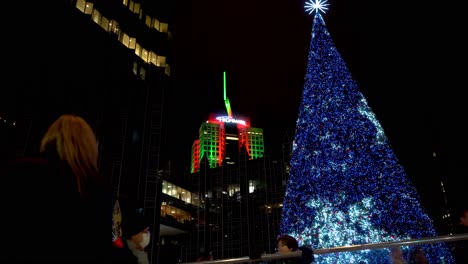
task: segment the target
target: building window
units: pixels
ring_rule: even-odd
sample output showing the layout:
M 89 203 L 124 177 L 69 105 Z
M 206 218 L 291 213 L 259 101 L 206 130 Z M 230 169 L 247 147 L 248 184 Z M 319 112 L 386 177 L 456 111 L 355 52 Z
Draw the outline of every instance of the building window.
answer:
M 123 33 L 122 36 L 122 41 L 121 41 L 124 46 L 128 47 L 130 42 L 130 38 L 127 34 Z
M 131 49 L 135 49 L 137 43 L 136 42 L 136 38 L 131 38 L 130 37 L 129 42 L 128 48 Z
M 102 16 L 102 17 L 100 25 L 104 30 L 108 32 L 110 29 L 111 24 L 109 20 L 110 19 L 105 18 L 107 17 Z
M 138 73 L 138 66 L 137 62 L 134 62 L 133 65 L 133 69 L 132 70 L 134 75 L 137 75 Z
M 139 58 L 141 55 L 141 50 L 142 50 L 141 46 L 137 43 L 135 47 L 135 53 Z
M 111 20 L 110 24 L 111 28 L 112 29 L 110 30 L 116 34 L 120 33 L 119 32 L 119 25 L 115 20 Z
M 156 30 L 160 31 L 160 24 L 159 19 L 158 21 L 155 17 L 153 20 L 153 25 Z
M 145 23 L 148 27 L 152 28 L 150 27 L 153 27 L 153 22 L 151 21 L 153 21 L 150 16 L 146 15 L 145 19 Z
M 165 67 L 166 63 L 166 57 L 164 56 L 159 56 L 157 57 L 156 66 L 162 67 Z
M 149 59 L 152 64 L 156 66 L 157 54 L 152 51 L 150 51 L 149 55 Z
M 160 32 L 166 33 L 168 30 L 168 24 L 166 23 L 160 23 L 160 28 L 159 26 Z
M 148 51 L 146 49 L 142 48 L 141 57 L 146 63 L 148 63 L 148 59 L 149 55 Z
M 132 12 L 136 14 L 140 14 L 140 3 L 134 3 L 133 9 Z
M 142 80 L 145 80 L 146 78 L 146 69 L 145 71 L 144 67 L 140 67 L 139 75 Z
M 76 5 L 75 5 L 77 9 L 78 9 L 85 14 L 91 14 L 93 10 L 93 3 L 89 3 L 84 0 L 77 0 Z
M 98 10 L 93 10 L 92 15 L 92 17 L 91 15 L 93 21 L 97 24 L 100 24 L 101 20 L 101 15 Z
M 240 192 L 240 185 L 238 184 L 229 184 L 228 187 L 228 194 L 229 196 L 233 196 L 235 193 Z

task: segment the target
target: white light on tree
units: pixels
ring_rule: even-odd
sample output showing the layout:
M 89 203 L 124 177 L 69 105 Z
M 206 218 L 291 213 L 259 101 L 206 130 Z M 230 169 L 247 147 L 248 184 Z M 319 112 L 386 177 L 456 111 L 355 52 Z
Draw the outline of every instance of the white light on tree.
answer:
M 318 10 L 319 10 L 324 13 L 325 13 L 325 10 L 328 10 L 328 5 L 327 0 L 322 0 L 324 1 L 318 0 L 311 0 L 305 4 L 305 8 L 308 13 L 310 14 L 315 11 L 318 12 Z

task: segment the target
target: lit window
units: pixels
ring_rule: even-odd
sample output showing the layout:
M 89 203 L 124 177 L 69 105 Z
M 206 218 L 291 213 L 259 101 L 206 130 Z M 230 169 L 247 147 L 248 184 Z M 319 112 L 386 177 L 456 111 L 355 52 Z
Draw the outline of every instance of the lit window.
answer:
M 93 10 L 92 15 L 92 19 L 96 24 L 100 24 L 101 19 L 101 15 L 98 10 Z
M 150 27 L 153 27 L 152 21 L 153 21 L 150 16 L 146 15 L 145 19 L 145 23 L 148 27 L 152 28 Z
M 85 13 L 86 5 L 86 1 L 84 0 L 77 0 L 75 7 L 81 11 L 81 12 Z
M 166 33 L 168 30 L 168 24 L 166 23 L 160 23 L 160 27 L 159 28 L 160 32 Z
M 116 21 L 112 20 L 111 19 L 110 25 L 112 33 L 113 32 L 117 34 L 118 34 L 119 30 L 119 25 Z
M 127 34 L 123 33 L 122 37 L 122 41 L 121 41 L 124 46 L 129 47 L 130 39 L 130 38 Z
M 138 66 L 137 62 L 134 62 L 133 65 L 133 74 L 136 75 L 138 74 Z
M 249 193 L 253 193 L 255 190 L 255 186 L 253 181 L 251 180 L 249 180 Z
M 146 72 L 144 68 L 142 67 L 141 66 L 139 74 L 141 79 L 144 80 L 146 79 Z
M 160 23 L 155 17 L 153 20 L 153 25 L 156 30 L 160 31 Z
M 141 56 L 140 57 L 147 63 L 148 63 L 148 59 L 149 55 L 148 51 L 146 49 L 142 48 Z
M 152 64 L 156 66 L 157 56 L 157 54 L 152 51 L 150 51 L 149 54 L 149 60 Z
M 131 38 L 130 37 L 129 42 L 128 48 L 131 49 L 135 49 L 137 43 L 136 42 L 136 38 Z
M 105 31 L 109 31 L 110 29 L 111 24 L 109 20 L 110 19 L 105 18 L 107 17 L 102 16 L 101 22 L 100 25 Z
M 136 42 L 135 50 L 135 54 L 139 57 L 141 57 L 141 53 L 142 49 L 140 45 L 137 43 Z
M 92 13 L 93 9 L 93 3 L 89 2 L 87 3 L 86 3 L 84 12 L 85 14 L 89 14 L 90 15 Z
M 159 56 L 157 57 L 156 66 L 162 67 L 165 67 L 166 63 L 166 57 L 164 56 Z
M 134 7 L 132 11 L 136 14 L 139 14 L 140 12 L 140 3 L 134 3 Z

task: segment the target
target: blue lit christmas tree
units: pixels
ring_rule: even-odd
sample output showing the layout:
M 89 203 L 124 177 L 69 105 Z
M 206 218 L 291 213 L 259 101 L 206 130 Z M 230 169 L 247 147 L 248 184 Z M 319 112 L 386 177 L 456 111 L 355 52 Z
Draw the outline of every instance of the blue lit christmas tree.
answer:
M 289 234 L 297 238 L 300 244 L 310 245 L 315 249 L 393 241 L 415 238 L 423 238 L 437 236 L 433 223 L 421 206 L 419 197 L 391 148 L 383 130 L 352 77 L 339 53 L 335 47 L 319 11 L 325 11 L 327 3 L 312 0 L 306 6 L 307 10 L 315 14 L 302 99 L 296 124 L 296 130 L 291 161 L 290 176 L 283 205 L 283 211 L 280 234 Z M 389 249 L 375 249 L 317 256 L 317 263 L 390 263 Z M 442 243 L 422 245 L 430 263 L 441 263 L 441 258 L 447 263 L 453 263 L 453 259 L 447 246 Z

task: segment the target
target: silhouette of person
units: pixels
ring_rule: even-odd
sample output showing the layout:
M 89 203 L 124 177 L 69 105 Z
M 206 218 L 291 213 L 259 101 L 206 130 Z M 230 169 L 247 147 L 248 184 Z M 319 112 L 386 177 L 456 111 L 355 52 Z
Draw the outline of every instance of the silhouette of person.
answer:
M 6 166 L 2 168 L 0 178 L 3 182 L 0 186 L 0 206 L 2 210 L 1 224 L 2 234 L 9 240 L 0 249 L 0 263 L 6 263 L 94 263 L 102 261 L 107 258 L 112 246 L 111 222 L 112 218 L 112 201 L 111 190 L 104 179 L 99 173 L 97 165 L 98 157 L 97 142 L 93 131 L 84 119 L 75 115 L 62 115 L 51 124 L 40 142 L 40 156 L 16 158 L 8 161 Z
M 283 259 L 278 263 L 285 264 L 311 264 L 314 260 L 313 251 L 310 247 L 306 246 L 299 247 L 298 242 L 295 238 L 289 235 L 282 235 L 277 238 L 277 248 L 278 254 L 282 254 L 292 252 L 299 250 L 302 252 L 301 257 L 295 258 L 291 258 Z

